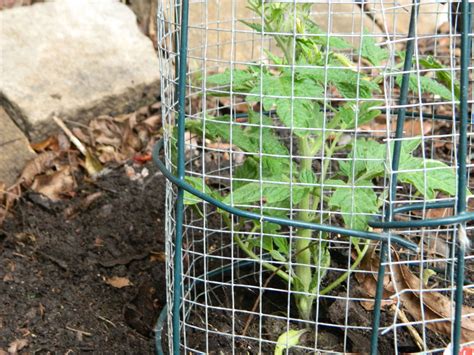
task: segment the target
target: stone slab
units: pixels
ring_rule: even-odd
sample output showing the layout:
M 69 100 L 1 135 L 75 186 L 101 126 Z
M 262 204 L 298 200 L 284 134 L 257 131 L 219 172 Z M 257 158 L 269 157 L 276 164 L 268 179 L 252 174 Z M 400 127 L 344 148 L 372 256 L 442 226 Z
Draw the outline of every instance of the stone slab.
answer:
M 5 111 L 0 106 L 0 182 L 5 183 L 8 187 L 14 183 L 21 172 L 26 162 L 35 157 L 34 151 L 30 148 L 28 140 L 18 127 L 13 122 Z
M 109 0 L 59 0 L 26 7 L 21 7 L 0 11 L 0 44 L 2 75 L 0 82 L 0 103 L 21 129 L 34 139 L 43 138 L 54 125 L 51 116 L 56 115 L 64 119 L 85 121 L 100 114 L 116 114 L 131 111 L 141 106 L 154 102 L 159 94 L 159 63 L 151 41 L 141 33 L 136 23 L 136 17 L 127 6 L 117 1 Z

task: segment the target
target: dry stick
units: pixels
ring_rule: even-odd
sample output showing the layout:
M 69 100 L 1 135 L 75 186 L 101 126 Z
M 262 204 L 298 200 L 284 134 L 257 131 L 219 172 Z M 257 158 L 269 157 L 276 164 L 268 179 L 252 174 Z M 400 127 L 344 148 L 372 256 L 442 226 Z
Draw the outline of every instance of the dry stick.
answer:
M 104 317 L 97 314 L 96 315 L 99 319 L 104 321 L 104 322 L 108 323 L 114 327 L 115 329 L 116 327 L 115 323 L 114 323 L 108 319 Z
M 67 326 L 65 328 L 71 331 L 73 331 L 82 335 L 88 336 L 92 336 L 92 333 L 90 333 L 86 331 L 84 331 L 77 329 Z
M 87 149 L 64 123 L 61 119 L 56 116 L 53 116 L 53 119 L 57 125 L 61 128 L 70 140 L 83 155 L 86 156 L 87 154 Z
M 245 336 L 252 321 L 254 317 L 254 313 L 255 313 L 258 306 L 258 304 L 263 293 L 266 288 L 271 280 L 283 266 L 282 264 L 281 266 L 270 275 L 265 282 L 262 288 L 262 294 L 259 294 L 252 308 L 251 312 L 252 312 L 249 316 L 244 327 L 242 334 L 242 336 Z
M 402 322 L 406 323 L 407 328 L 413 339 L 418 346 L 420 350 L 424 349 L 423 343 L 424 345 L 424 343 L 421 337 L 418 332 L 410 322 L 405 313 L 402 309 L 399 309 L 397 313 L 397 307 L 394 305 L 391 306 L 391 312 L 392 310 L 396 316 L 398 313 L 398 316 Z

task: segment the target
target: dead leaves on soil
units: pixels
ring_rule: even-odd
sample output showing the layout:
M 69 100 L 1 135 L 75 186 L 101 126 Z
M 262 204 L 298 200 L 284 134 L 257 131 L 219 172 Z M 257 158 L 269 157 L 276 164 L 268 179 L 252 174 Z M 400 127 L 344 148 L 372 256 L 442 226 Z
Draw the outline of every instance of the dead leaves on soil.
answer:
M 112 276 L 114 277 L 106 278 L 105 277 L 105 282 L 111 286 L 119 289 L 124 287 L 131 286 L 133 285 L 129 279 L 125 277 L 124 277 Z
M 28 346 L 28 342 L 29 343 L 27 339 L 17 339 L 15 340 L 9 344 L 8 350 L 8 354 L 11 355 L 15 355 L 19 353 L 19 351 L 23 349 Z
M 395 263 L 391 265 L 392 277 L 386 276 L 384 280 L 384 293 L 383 298 L 391 300 L 382 304 L 383 307 L 389 304 L 395 304 L 399 301 L 407 313 L 416 321 L 425 321 L 428 328 L 436 332 L 449 336 L 451 333 L 451 321 L 449 320 L 452 316 L 454 307 L 449 297 L 437 291 L 433 291 L 426 287 L 423 281 L 418 277 L 405 265 L 399 263 L 400 259 L 397 252 L 392 253 Z M 375 247 L 367 253 L 361 266 L 363 270 L 371 271 L 371 273 L 358 273 L 356 278 L 368 297 L 374 297 L 375 293 L 377 280 L 375 270 L 377 269 L 379 260 L 375 253 Z M 466 342 L 471 341 L 474 337 L 474 308 L 467 306 L 463 306 L 462 314 L 465 315 L 462 322 L 461 341 Z M 368 310 L 373 308 L 373 302 L 362 302 L 361 305 Z
M 61 130 L 58 134 L 53 135 L 42 141 L 30 145 L 39 154 L 26 164 L 17 182 L 12 187 L 7 187 L 0 182 L 0 227 L 14 203 L 21 195 L 22 188 L 42 195 L 51 201 L 55 201 L 74 196 L 77 188 L 76 176 L 82 169 L 92 180 L 107 170 L 103 167 L 112 164 L 119 165 L 132 158 L 134 164 L 140 165 L 145 163 L 151 159 L 151 150 L 160 133 L 161 121 L 161 103 L 157 102 L 151 106 L 143 107 L 132 113 L 115 117 L 107 116 L 100 116 L 90 121 L 88 126 L 81 125 L 67 124 L 57 117 L 54 118 Z M 66 216 L 73 216 L 90 205 L 99 195 L 91 195 L 69 210 L 64 212 Z

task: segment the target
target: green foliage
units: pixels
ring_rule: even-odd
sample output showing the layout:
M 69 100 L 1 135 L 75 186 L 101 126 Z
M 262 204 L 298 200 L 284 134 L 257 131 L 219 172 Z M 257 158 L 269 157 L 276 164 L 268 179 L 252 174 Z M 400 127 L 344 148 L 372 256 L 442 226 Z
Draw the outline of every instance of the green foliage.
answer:
M 349 228 L 359 230 L 368 230 L 368 215 L 378 212 L 377 196 L 373 189 L 373 183 L 367 180 L 357 181 L 357 183 L 353 186 L 350 184 L 344 184 L 337 188 L 336 188 L 329 201 L 329 206 L 332 208 L 341 212 L 345 225 Z
M 375 66 L 380 66 L 389 56 L 388 51 L 377 44 L 374 38 L 370 36 L 366 31 L 361 39 L 361 56 L 368 60 L 372 64 Z
M 268 3 L 261 0 L 248 0 L 248 7 L 258 16 L 263 16 L 263 22 L 242 22 L 255 31 L 269 33 L 283 53 L 281 57 L 267 51 L 270 64 L 264 62 L 207 76 L 208 95 L 241 95 L 249 106 L 248 122 L 234 121 L 230 116 L 210 117 L 200 121 L 187 121 L 186 129 L 213 141 L 229 143 L 246 153 L 243 164 L 234 169 L 232 188 L 219 197 L 224 203 L 240 206 L 272 216 L 287 218 L 289 209 L 299 211 L 292 217 L 306 222 L 333 223 L 338 220 L 334 215 L 340 215 L 346 228 L 367 231 L 369 215 L 378 214 L 385 195 L 374 188 L 380 180 L 391 174 L 391 157 L 394 147 L 368 138 L 359 138 L 344 142 L 340 139 L 345 131 L 352 131 L 381 115 L 380 77 L 373 77 L 372 70 L 358 70 L 353 60 L 346 55 L 353 52 L 375 67 L 383 67 L 389 58 L 389 51 L 366 32 L 359 45 L 354 47 L 342 38 L 326 35 L 310 17 L 311 4 Z M 321 233 L 319 243 L 314 239 L 312 230 L 298 229 L 294 239 L 287 238 L 278 224 L 255 222 L 232 225 L 235 231 L 253 231 L 234 238 L 238 244 L 250 257 L 259 258 L 255 252 L 268 253 L 273 261 L 262 265 L 290 282 L 293 290 L 316 294 L 331 262 L 328 236 Z M 410 185 L 427 199 L 434 199 L 439 192 L 454 196 L 456 190 L 456 175 L 454 169 L 439 161 L 420 158 L 414 155 L 422 139 L 403 140 L 397 178 L 400 183 Z M 410 75 L 409 90 L 436 95 L 451 100 L 453 87 L 457 98 L 459 88 L 447 70 L 432 57 L 419 62 L 425 69 L 436 69 L 436 78 Z M 298 294 L 296 300 L 301 318 L 310 318 L 312 305 L 315 296 Z M 292 156 L 299 155 L 299 159 L 291 158 L 289 146 L 284 144 L 275 127 L 289 131 L 297 149 L 292 148 Z M 192 178 L 188 181 L 198 190 L 217 195 L 199 179 Z M 368 247 L 359 248 L 359 241 L 353 237 L 359 263 Z M 324 159 L 319 170 L 314 169 L 313 160 L 323 152 Z M 347 277 L 347 273 L 325 288 L 331 291 Z M 330 162 L 337 149 L 338 153 L 337 168 L 330 168 Z M 401 85 L 402 74 L 395 72 L 396 84 Z M 335 95 L 341 98 L 340 102 L 323 98 Z M 254 112 L 254 106 L 258 103 L 265 112 Z M 322 216 L 309 211 L 333 211 Z M 277 262 L 285 267 L 275 269 L 271 262 Z M 192 198 L 187 204 L 196 203 Z M 260 230 L 261 238 L 255 236 Z M 289 265 L 296 263 L 294 270 Z

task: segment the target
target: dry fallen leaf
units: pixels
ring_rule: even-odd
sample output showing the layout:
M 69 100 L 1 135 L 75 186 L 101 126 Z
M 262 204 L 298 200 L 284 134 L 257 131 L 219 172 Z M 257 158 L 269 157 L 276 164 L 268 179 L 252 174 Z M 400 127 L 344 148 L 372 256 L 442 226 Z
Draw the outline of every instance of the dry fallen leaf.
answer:
M 403 292 L 400 296 L 403 305 L 411 316 L 416 320 L 422 320 L 424 315 L 424 320 L 436 321 L 427 323 L 427 327 L 435 331 L 447 335 L 451 335 L 451 322 L 448 320 L 452 317 L 453 307 L 450 299 L 439 292 L 435 291 L 427 291 L 425 288 L 421 299 L 419 290 L 423 288 L 421 280 L 411 272 L 407 266 L 398 264 L 394 264 L 393 268 L 394 274 L 394 281 L 397 285 L 398 291 L 408 289 L 412 292 Z M 474 337 L 474 308 L 464 305 L 462 308 L 462 314 L 468 317 L 464 317 L 461 326 L 461 342 L 473 341 Z M 395 253 L 395 259 L 399 261 L 399 255 Z M 421 302 L 423 305 L 423 314 L 422 313 L 422 307 Z
M 54 151 L 58 151 L 59 149 L 59 145 L 58 141 L 57 136 L 53 135 L 39 142 L 30 144 L 31 148 L 37 152 L 41 152 L 46 150 L 47 149 L 53 150 Z
M 61 196 L 70 193 L 75 189 L 76 185 L 74 178 L 71 172 L 71 167 L 65 166 L 59 170 L 49 175 L 41 175 L 36 177 L 31 187 L 32 190 L 38 193 L 40 193 L 47 197 L 52 201 L 56 201 L 60 200 Z
M 10 355 L 14 355 L 19 353 L 17 352 L 21 350 L 24 348 L 28 345 L 28 340 L 26 339 L 17 339 L 15 340 L 9 344 L 8 352 Z
M 166 254 L 163 252 L 159 252 L 151 251 L 150 254 L 150 261 L 155 262 L 166 262 Z
M 428 121 L 410 120 L 409 118 L 404 124 L 404 137 L 413 137 L 423 135 L 429 134 L 432 129 L 432 123 Z M 385 116 L 379 116 L 382 118 L 370 122 L 370 123 L 362 125 L 358 128 L 362 131 L 370 132 L 374 137 L 381 136 L 386 136 L 387 126 L 385 119 Z M 396 125 L 396 121 L 394 120 L 390 127 L 390 131 L 395 133 Z
M 43 173 L 54 165 L 55 159 L 59 156 L 59 152 L 47 151 L 40 154 L 36 157 L 30 160 L 25 166 L 20 176 L 19 181 L 29 187 L 33 182 L 34 178 L 38 175 Z
M 125 277 L 122 277 L 114 276 L 110 278 L 106 278 L 105 281 L 108 284 L 116 288 L 121 288 L 133 285 L 129 279 Z

